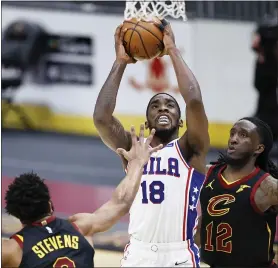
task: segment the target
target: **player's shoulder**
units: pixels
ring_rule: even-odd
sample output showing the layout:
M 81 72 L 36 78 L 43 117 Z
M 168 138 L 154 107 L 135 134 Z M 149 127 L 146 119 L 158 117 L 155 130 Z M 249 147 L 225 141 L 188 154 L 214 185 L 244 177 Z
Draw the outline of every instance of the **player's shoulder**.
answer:
M 40 229 L 46 229 L 48 232 L 50 234 L 56 231 L 58 231 L 62 233 L 80 233 L 78 227 L 67 219 L 54 216 L 52 216 L 50 221 L 40 225 L 35 228 L 32 226 L 27 228 L 23 228 L 20 232 L 16 233 L 23 236 L 28 236 L 28 237 L 36 235 L 37 236 L 45 235 L 45 233 L 40 231 L 42 230 Z
M 206 167 L 206 174 L 209 175 L 211 174 L 211 172 L 220 170 L 222 168 L 224 168 L 222 167 L 226 165 L 224 164 L 222 164 L 218 163 L 220 164 L 216 163 L 218 164 L 207 164 Z
M 267 173 L 262 173 L 258 180 L 259 182 L 259 189 L 262 189 L 266 195 L 267 194 L 269 196 L 274 195 L 272 196 L 276 199 L 276 203 L 278 202 L 278 198 L 277 194 L 278 190 L 278 179 L 274 178 L 274 177 Z
M 206 175 L 212 167 L 214 165 L 208 164 L 206 166 Z
M 56 226 L 62 228 L 62 227 L 66 227 L 67 229 L 67 227 L 71 228 L 74 227 L 72 223 L 67 219 L 63 219 L 63 218 L 56 217 L 56 223 L 55 221 Z
M 9 238 L 11 239 L 2 239 L 2 247 L 3 245 L 2 249 L 7 248 L 5 249 L 9 249 L 10 252 L 13 252 L 19 250 L 17 249 L 21 249 L 19 245 L 13 237 Z
M 69 231 L 77 234 L 83 236 L 83 232 L 82 231 L 79 227 L 78 225 L 73 222 L 72 222 L 67 219 L 63 219 L 59 218 L 60 224 L 60 226 L 61 228 L 67 230 L 65 231 Z
M 15 239 L 11 238 L 9 239 L 2 239 L 2 265 L 8 267 L 18 267 L 20 264 L 22 256 L 22 249 L 18 242 Z

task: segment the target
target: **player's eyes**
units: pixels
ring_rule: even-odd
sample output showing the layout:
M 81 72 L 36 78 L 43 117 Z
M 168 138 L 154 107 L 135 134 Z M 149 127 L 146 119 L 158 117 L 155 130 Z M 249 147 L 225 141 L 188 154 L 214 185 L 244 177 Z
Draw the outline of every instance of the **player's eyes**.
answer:
M 174 105 L 172 104 L 168 104 L 168 107 L 173 108 L 174 108 Z
M 247 134 L 245 133 L 240 133 L 240 135 L 242 138 L 246 138 L 247 136 Z

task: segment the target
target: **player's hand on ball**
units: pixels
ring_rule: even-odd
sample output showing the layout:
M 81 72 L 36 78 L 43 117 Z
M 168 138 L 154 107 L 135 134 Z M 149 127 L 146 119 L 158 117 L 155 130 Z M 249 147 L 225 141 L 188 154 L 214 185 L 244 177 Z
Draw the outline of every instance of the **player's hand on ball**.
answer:
M 175 37 L 173 31 L 169 22 L 165 19 L 160 20 L 157 18 L 154 19 L 154 20 L 157 25 L 161 25 L 159 26 L 163 31 L 163 37 L 164 49 L 162 53 L 158 56 L 161 57 L 169 54 L 169 50 L 176 47 L 175 42 Z
M 143 165 L 147 163 L 152 153 L 157 151 L 161 149 L 163 146 L 162 144 L 153 148 L 149 146 L 155 134 L 155 129 L 152 129 L 152 130 L 149 136 L 145 141 L 144 138 L 144 126 L 142 123 L 140 127 L 139 140 L 137 140 L 137 137 L 135 131 L 135 129 L 132 125 L 131 130 L 132 146 L 129 152 L 121 148 L 117 148 L 117 153 L 123 155 L 125 159 L 129 162 L 134 161 L 138 161 Z
M 114 37 L 115 39 L 115 43 L 116 59 L 119 61 L 127 63 L 127 64 L 132 63 L 136 63 L 136 60 L 131 57 L 127 54 L 123 45 L 123 40 L 126 29 L 122 29 L 122 24 L 117 27 Z

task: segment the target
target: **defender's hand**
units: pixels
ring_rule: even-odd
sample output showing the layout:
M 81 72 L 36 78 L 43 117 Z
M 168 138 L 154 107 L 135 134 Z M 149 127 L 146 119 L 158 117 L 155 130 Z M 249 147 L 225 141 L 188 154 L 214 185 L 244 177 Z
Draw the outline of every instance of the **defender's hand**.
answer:
M 152 153 L 157 151 L 161 149 L 163 147 L 162 143 L 154 148 L 150 147 L 150 144 L 153 138 L 155 133 L 155 129 L 152 129 L 152 130 L 148 138 L 144 142 L 144 125 L 142 124 L 141 123 L 139 137 L 139 141 L 137 141 L 137 136 L 136 138 L 135 130 L 133 126 L 131 128 L 132 146 L 129 152 L 121 148 L 117 148 L 117 153 L 123 155 L 125 159 L 129 162 L 134 161 L 132 160 L 138 161 L 143 165 L 147 163 Z
M 123 40 L 124 34 L 126 31 L 127 30 L 122 28 L 123 25 L 122 24 L 118 26 L 115 32 L 114 39 L 115 37 L 115 43 L 116 59 L 119 61 L 127 63 L 127 64 L 132 63 L 136 63 L 136 60 L 132 58 L 127 54 L 123 45 Z

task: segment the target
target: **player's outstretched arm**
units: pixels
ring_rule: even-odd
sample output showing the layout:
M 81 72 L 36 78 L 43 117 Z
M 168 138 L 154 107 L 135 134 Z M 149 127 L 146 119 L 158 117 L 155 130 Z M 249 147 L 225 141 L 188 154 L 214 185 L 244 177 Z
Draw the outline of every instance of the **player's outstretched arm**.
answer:
M 114 110 L 116 105 L 116 100 L 118 91 L 123 74 L 128 63 L 134 62 L 126 53 L 123 44 L 123 40 L 124 30 L 122 30 L 122 25 L 117 27 L 115 34 L 115 41 L 116 59 L 113 65 L 109 75 L 102 88 L 98 96 L 96 103 L 93 117 L 95 126 L 97 129 L 101 138 L 106 145 L 115 151 L 118 147 L 124 148 L 128 150 L 131 146 L 131 142 L 130 133 L 125 131 L 122 125 L 113 115 Z
M 70 221 L 75 222 L 83 234 L 84 235 L 91 235 L 95 233 L 105 231 L 109 229 L 123 216 L 128 213 L 138 191 L 140 184 L 144 166 L 148 161 L 151 154 L 156 151 L 162 148 L 163 144 L 153 148 L 149 146 L 153 138 L 155 130 L 152 130 L 150 135 L 145 142 L 144 140 L 144 125 L 140 126 L 139 142 L 137 139 L 134 128 L 133 126 L 131 129 L 132 146 L 129 152 L 122 148 L 117 150 L 118 153 L 123 155 L 128 162 L 128 167 L 127 174 L 115 190 L 110 200 L 92 214 L 88 213 L 82 213 L 71 216 Z
M 205 111 L 200 88 L 199 84 L 194 75 L 183 59 L 180 52 L 175 44 L 175 40 L 173 32 L 171 28 L 170 24 L 165 26 L 164 33 L 164 38 L 163 40 L 165 48 L 165 54 L 168 54 L 170 57 L 176 74 L 178 85 L 182 96 L 186 104 L 186 123 L 187 129 L 185 134 L 180 138 L 179 142 L 182 152 L 186 158 L 190 158 L 192 155 L 189 156 L 185 154 L 191 151 L 192 153 L 197 155 L 202 154 L 206 154 L 208 150 L 209 146 L 208 120 Z M 189 144 L 190 149 L 186 148 Z

